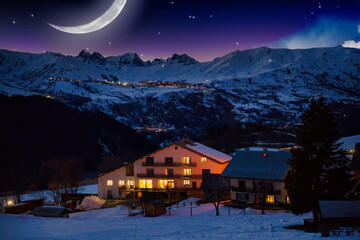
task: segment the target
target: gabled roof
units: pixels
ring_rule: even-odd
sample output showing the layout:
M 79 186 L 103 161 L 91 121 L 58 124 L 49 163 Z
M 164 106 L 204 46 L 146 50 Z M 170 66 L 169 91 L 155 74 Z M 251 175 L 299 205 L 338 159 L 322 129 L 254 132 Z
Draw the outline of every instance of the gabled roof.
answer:
M 142 156 L 134 161 L 123 165 L 118 168 L 112 170 L 108 172 L 99 174 L 96 178 L 98 178 L 109 173 L 117 170 L 123 167 L 130 165 L 139 160 L 152 155 L 156 153 L 172 146 L 175 145 L 203 156 L 211 160 L 222 164 L 225 163 L 229 162 L 232 158 L 232 157 L 226 154 L 219 151 L 206 146 L 200 143 L 187 139 L 186 140 L 173 143 L 167 146 Z
M 323 200 L 325 201 L 319 201 L 319 205 L 322 217 L 325 218 L 360 218 L 360 201 L 327 201 Z
M 287 162 L 292 156 L 289 151 L 279 151 L 275 152 L 261 151 L 237 151 L 235 155 L 223 172 L 222 175 L 224 177 L 229 177 L 251 179 L 276 180 L 282 180 L 285 176 L 290 167 Z
M 233 157 L 226 154 L 197 142 L 190 140 L 187 139 L 181 142 L 175 143 L 177 145 L 191 151 L 204 156 L 210 159 L 220 163 L 225 163 L 229 162 L 232 158 Z

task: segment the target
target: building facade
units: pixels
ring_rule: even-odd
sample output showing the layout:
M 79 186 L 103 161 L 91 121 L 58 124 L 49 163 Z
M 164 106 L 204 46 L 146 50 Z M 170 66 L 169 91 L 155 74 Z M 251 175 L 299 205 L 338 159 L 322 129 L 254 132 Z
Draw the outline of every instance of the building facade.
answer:
M 222 177 L 227 177 L 230 181 L 230 190 L 232 203 L 241 205 L 242 204 L 259 204 L 263 199 L 267 204 L 284 203 L 288 203 L 289 201 L 284 185 L 284 179 L 290 167 L 286 162 L 291 158 L 291 154 L 289 151 L 279 150 L 266 151 L 260 150 L 255 151 L 245 150 L 241 150 L 236 153 L 233 159 L 222 174 Z
M 200 188 L 203 175 L 212 173 L 221 174 L 231 159 L 232 157 L 202 144 L 189 140 L 178 142 L 147 155 L 133 162 L 115 170 L 98 177 L 99 194 L 100 198 L 117 198 L 124 199 L 134 193 L 139 197 L 143 191 L 165 191 L 168 189 L 173 189 L 179 191 L 184 191 L 199 190 Z

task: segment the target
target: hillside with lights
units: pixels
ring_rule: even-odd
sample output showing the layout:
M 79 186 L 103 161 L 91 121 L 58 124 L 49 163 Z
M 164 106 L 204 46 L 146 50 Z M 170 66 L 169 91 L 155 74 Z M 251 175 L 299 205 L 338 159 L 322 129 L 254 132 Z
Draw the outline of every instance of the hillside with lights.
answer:
M 34 54 L 0 50 L 0 92 L 7 95 L 38 95 L 64 102 L 70 106 L 82 110 L 93 110 L 106 113 L 159 143 L 167 138 L 182 137 L 185 132 L 196 137 L 204 134 L 209 128 L 235 124 L 261 123 L 273 128 L 291 131 L 299 120 L 299 113 L 312 96 L 323 95 L 330 102 L 338 106 L 335 111 L 340 119 L 352 122 L 352 116 L 357 112 L 350 109 L 359 109 L 360 89 L 360 53 L 358 49 L 338 47 L 299 50 L 260 48 L 233 52 L 209 62 L 201 63 L 186 55 L 175 54 L 167 59 L 156 59 L 152 61 L 144 61 L 136 54 L 129 54 L 113 57 L 104 57 L 100 54 L 83 51 L 76 57 L 66 56 L 56 53 Z

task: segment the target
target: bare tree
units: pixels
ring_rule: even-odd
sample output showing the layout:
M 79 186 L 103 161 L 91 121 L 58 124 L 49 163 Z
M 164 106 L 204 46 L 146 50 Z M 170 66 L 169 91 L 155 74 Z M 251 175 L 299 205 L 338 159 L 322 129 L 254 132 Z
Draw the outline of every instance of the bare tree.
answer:
M 43 171 L 47 171 L 48 179 L 50 180 L 48 184 L 50 190 L 55 203 L 58 205 L 61 203 L 61 194 L 77 194 L 79 190 L 79 181 L 81 180 L 82 172 L 83 167 L 81 161 L 77 159 L 72 158 L 70 159 L 53 159 L 48 161 L 44 166 Z

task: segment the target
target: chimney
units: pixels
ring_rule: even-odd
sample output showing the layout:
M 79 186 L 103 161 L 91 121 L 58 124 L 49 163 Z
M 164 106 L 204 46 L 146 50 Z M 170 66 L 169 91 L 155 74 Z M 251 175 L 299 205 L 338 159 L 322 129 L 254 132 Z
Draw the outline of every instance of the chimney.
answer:
M 190 141 L 186 133 L 184 135 L 184 143 L 186 144 L 190 144 Z

